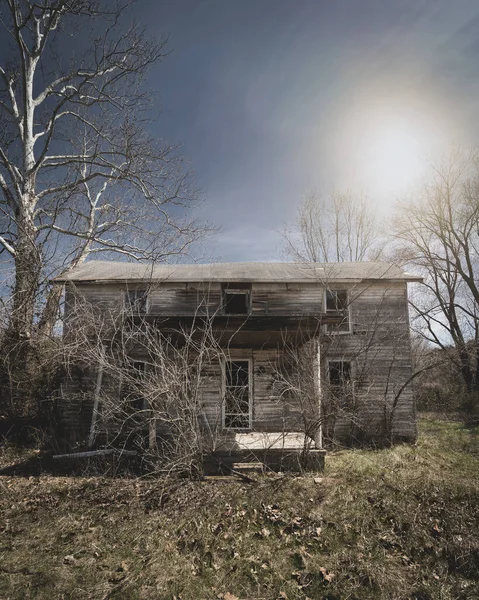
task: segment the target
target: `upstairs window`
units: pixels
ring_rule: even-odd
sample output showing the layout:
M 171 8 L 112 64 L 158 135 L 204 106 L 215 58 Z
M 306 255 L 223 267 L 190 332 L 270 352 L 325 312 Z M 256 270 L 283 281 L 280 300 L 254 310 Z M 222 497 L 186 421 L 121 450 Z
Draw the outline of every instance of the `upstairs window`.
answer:
M 134 289 L 132 290 L 128 290 L 125 295 L 125 306 L 129 313 L 138 314 L 145 314 L 147 311 L 147 307 L 148 295 L 146 289 Z
M 332 325 L 327 325 L 327 331 L 329 332 L 350 333 L 349 299 L 347 290 L 328 290 L 326 292 L 325 303 L 326 309 L 326 313 L 342 313 L 343 317 L 340 323 Z
M 225 284 L 222 291 L 223 297 L 223 312 L 227 315 L 247 315 L 250 313 L 251 303 L 251 284 L 234 285 Z
M 346 290 L 326 290 L 326 310 L 335 312 L 347 310 L 348 306 L 348 294 Z

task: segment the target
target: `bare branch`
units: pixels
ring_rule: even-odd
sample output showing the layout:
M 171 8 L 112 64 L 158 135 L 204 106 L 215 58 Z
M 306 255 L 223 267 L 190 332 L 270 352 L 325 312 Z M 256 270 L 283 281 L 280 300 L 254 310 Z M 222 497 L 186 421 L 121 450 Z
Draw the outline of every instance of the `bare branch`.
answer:
M 476 150 L 462 154 L 455 151 L 448 162 L 433 168 L 434 178 L 423 189 L 420 195 L 403 205 L 396 221 L 396 235 L 402 244 L 401 251 L 404 262 L 420 270 L 425 276 L 422 292 L 412 305 L 415 313 L 423 323 L 423 335 L 445 351 L 452 342 L 455 352 L 447 352 L 449 360 L 453 361 L 461 373 L 468 393 L 479 388 L 479 353 L 473 349 L 478 344 L 479 320 L 479 287 L 477 277 L 479 266 L 478 242 L 479 238 L 479 166 Z
M 0 244 L 2 244 L 5 249 L 9 252 L 12 257 L 15 257 L 16 253 L 14 248 L 5 238 L 0 235 Z
M 285 255 L 300 262 L 331 262 L 379 260 L 384 249 L 384 243 L 381 239 L 378 223 L 364 196 L 355 197 L 350 193 L 345 194 L 333 193 L 330 198 L 323 198 L 315 192 L 311 192 L 303 200 L 298 210 L 297 222 L 292 226 L 284 228 L 282 232 Z
M 37 3 L 6 0 L 0 8 L 0 20 L 14 42 L 11 56 L 0 58 L 0 188 L 1 246 L 10 257 L 15 274 L 12 298 L 12 320 L 10 331 L 17 339 L 30 340 L 38 330 L 36 323 L 53 325 L 61 297 L 47 283 L 59 270 L 73 268 L 97 252 L 116 253 L 131 260 L 166 258 L 186 251 L 201 235 L 201 228 L 178 215 L 175 206 L 187 207 L 196 201 L 197 193 L 191 186 L 188 172 L 175 147 L 150 137 L 146 130 L 152 98 L 141 87 L 148 69 L 165 55 L 166 38 L 150 40 L 141 28 L 125 19 L 125 12 L 132 3 L 127 0 L 112 4 L 106 0 L 62 0 Z M 57 46 L 60 32 L 76 37 L 75 52 Z M 102 31 L 100 36 L 84 34 L 88 31 Z

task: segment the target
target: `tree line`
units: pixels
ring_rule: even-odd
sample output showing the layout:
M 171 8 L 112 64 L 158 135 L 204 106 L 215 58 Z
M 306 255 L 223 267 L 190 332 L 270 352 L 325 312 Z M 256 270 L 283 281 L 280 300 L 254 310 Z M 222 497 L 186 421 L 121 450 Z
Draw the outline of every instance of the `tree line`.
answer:
M 417 371 L 429 371 L 436 376 L 443 367 L 434 371 L 434 365 L 450 364 L 449 376 L 451 389 L 462 398 L 462 406 L 469 412 L 477 413 L 479 402 L 479 152 L 475 149 L 455 149 L 439 163 L 432 166 L 428 178 L 410 196 L 397 203 L 394 216 L 389 223 L 381 222 L 366 198 L 351 193 L 323 196 L 315 192 L 308 194 L 300 205 L 295 224 L 284 229 L 282 234 L 286 256 L 290 259 L 309 262 L 384 260 L 394 262 L 423 277 L 423 283 L 415 286 L 410 295 L 411 323 L 418 362 Z

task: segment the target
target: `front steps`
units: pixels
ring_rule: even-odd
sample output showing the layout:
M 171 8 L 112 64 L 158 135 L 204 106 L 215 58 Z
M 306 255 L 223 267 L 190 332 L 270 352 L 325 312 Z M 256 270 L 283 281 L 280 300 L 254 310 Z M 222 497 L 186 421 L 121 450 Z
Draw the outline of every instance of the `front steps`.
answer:
M 268 449 L 255 449 L 217 450 L 210 455 L 204 463 L 205 474 L 230 473 L 235 470 L 245 473 L 252 472 L 256 473 L 268 470 L 277 472 L 284 471 L 289 472 L 322 471 L 324 467 L 325 449 L 309 449 L 305 452 L 303 448 L 293 449 L 286 449 L 270 448 Z

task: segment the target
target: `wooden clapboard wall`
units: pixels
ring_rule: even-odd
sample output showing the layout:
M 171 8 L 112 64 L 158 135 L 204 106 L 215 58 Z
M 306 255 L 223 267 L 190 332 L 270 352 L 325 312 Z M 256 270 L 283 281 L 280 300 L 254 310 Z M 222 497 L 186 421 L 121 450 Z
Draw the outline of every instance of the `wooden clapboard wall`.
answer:
M 329 360 L 351 360 L 355 381 L 355 403 L 353 407 L 344 406 L 334 423 L 333 434 L 336 439 L 373 438 L 384 433 L 385 419 L 391 418 L 393 437 L 413 440 L 416 434 L 414 402 L 411 385 L 407 385 L 401 394 L 396 396 L 412 374 L 406 282 L 373 281 L 347 285 L 331 282 L 330 287 L 338 289 L 349 288 L 351 333 L 335 333 L 333 329 L 321 334 L 321 379 L 327 384 Z M 222 288 L 220 283 L 186 283 L 166 282 L 147 284 L 125 284 L 105 282 L 67 284 L 66 299 L 66 331 L 76 303 L 85 301 L 97 309 L 113 315 L 124 308 L 126 290 L 148 287 L 148 316 L 169 317 L 214 316 L 222 312 Z M 253 362 L 253 382 L 254 398 L 252 427 L 259 431 L 300 430 L 303 425 L 301 402 L 275 396 L 273 386 L 275 367 L 284 350 L 279 343 L 277 348 L 262 348 L 262 332 L 255 332 L 250 348 L 235 349 L 234 357 L 250 357 Z M 269 283 L 253 282 L 251 288 L 252 301 L 250 319 L 262 316 L 320 316 L 324 309 L 325 282 L 311 283 Z M 212 429 L 221 426 L 222 370 L 219 362 L 209 366 L 205 371 L 202 384 L 205 420 Z M 88 409 L 65 405 L 65 417 L 71 424 L 71 430 L 84 428 Z M 328 386 L 323 385 L 323 395 Z

